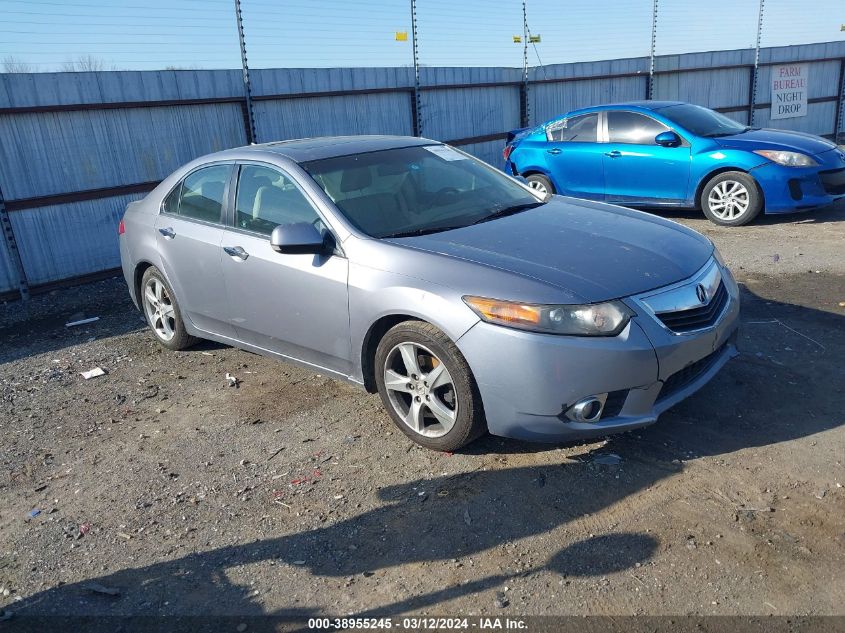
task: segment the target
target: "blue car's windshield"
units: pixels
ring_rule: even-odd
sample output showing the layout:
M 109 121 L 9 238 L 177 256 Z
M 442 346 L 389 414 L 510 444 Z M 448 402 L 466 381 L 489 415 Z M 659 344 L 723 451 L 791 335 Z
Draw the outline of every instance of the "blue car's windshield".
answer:
M 475 159 L 444 145 L 431 145 L 392 149 L 306 162 L 301 165 L 321 187 L 350 222 L 366 234 L 378 238 L 417 235 L 454 229 L 544 204 L 509 177 Z
M 741 133 L 750 128 L 708 108 L 690 104 L 680 104 L 661 109 L 660 113 L 680 126 L 697 136 L 710 137 L 723 136 Z

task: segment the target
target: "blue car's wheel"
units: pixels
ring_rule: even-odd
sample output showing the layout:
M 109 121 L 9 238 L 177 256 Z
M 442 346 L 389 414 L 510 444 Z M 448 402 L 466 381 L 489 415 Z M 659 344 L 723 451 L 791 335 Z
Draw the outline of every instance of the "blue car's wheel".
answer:
M 705 186 L 702 191 L 700 202 L 703 211 L 707 218 L 718 225 L 727 226 L 739 226 L 751 222 L 762 210 L 763 198 L 758 186 L 754 179 L 746 173 L 737 171 L 732 171 L 719 174 L 711 179 Z
M 545 176 L 541 174 L 532 174 L 526 177 L 526 181 L 529 187 L 542 194 L 547 195 L 556 193 L 554 187 L 549 179 Z

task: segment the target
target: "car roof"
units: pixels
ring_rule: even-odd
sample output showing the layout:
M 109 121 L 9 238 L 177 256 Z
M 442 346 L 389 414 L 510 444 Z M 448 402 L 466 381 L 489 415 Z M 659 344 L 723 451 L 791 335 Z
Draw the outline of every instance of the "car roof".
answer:
M 638 101 L 633 101 L 592 106 L 571 111 L 565 116 L 572 116 L 574 115 L 607 110 L 630 109 L 635 110 L 648 110 L 655 111 L 672 106 L 682 105 L 686 102 L 678 101 L 664 101 L 640 100 Z
M 273 152 L 284 156 L 298 163 L 383 150 L 434 144 L 439 142 L 423 138 L 407 136 L 373 135 L 357 135 L 355 136 L 335 136 L 288 140 L 259 144 L 238 148 L 239 153 L 248 154 L 254 152 Z

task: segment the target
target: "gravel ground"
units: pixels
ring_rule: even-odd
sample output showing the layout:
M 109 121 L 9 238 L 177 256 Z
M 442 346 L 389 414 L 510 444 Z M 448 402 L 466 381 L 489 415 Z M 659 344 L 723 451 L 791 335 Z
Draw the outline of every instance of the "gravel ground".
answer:
M 651 428 L 585 445 L 548 446 L 486 437 L 456 455 L 417 449 L 391 424 L 377 397 L 294 367 L 212 343 L 175 354 L 158 347 L 129 302 L 122 279 L 107 280 L 0 307 L 0 392 L 2 396 L 0 460 L 0 606 L 15 614 L 194 614 L 298 616 L 360 614 L 845 614 L 845 391 L 845 306 L 845 205 L 824 212 L 766 220 L 749 227 L 722 230 L 689 213 L 671 216 L 714 238 L 744 288 L 740 354 L 705 389 L 667 413 Z M 101 316 L 95 324 L 69 329 L 63 323 L 79 316 Z M 86 382 L 78 372 L 100 366 L 109 373 Z M 227 371 L 242 380 L 238 389 L 225 386 Z

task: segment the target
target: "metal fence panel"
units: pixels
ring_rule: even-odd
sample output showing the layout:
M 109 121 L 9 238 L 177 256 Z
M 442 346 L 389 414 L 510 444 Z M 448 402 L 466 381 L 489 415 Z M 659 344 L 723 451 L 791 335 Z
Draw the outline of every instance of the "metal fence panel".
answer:
M 117 230 L 119 220 L 129 202 L 142 198 L 142 194 L 129 195 L 18 211 L 9 215 L 13 227 L 28 281 L 33 285 L 74 277 L 118 267 L 120 263 Z
M 832 102 L 807 104 L 807 116 L 771 121 L 769 108 L 758 108 L 755 112 L 754 124 L 758 127 L 776 127 L 782 129 L 804 132 L 819 135 L 831 135 L 834 131 L 834 118 L 836 111 L 836 104 Z
M 240 70 L 161 70 L 157 71 L 117 71 L 38 73 L 0 73 L 0 108 L 11 107 L 62 105 L 85 103 L 114 103 L 121 102 L 211 98 L 225 96 L 239 96 L 244 93 Z
M 707 105 L 712 108 L 732 107 L 748 105 L 750 96 L 750 81 L 751 67 L 734 68 L 665 74 L 656 75 L 654 99 L 676 100 Z
M 177 167 L 202 154 L 246 144 L 241 107 L 237 103 L 164 107 L 0 115 L 0 179 L 6 199 L 10 200 L 157 180 L 166 176 Z
M 497 168 L 504 168 L 504 161 L 502 153 L 504 141 L 491 141 L 462 145 L 458 148 L 480 159 Z
M 440 140 L 458 139 L 498 133 L 519 127 L 520 118 L 519 87 L 498 87 L 426 91 L 422 92 L 422 132 L 425 137 Z
M 531 87 L 532 120 L 539 124 L 578 108 L 599 104 L 644 99 L 645 77 L 623 77 L 615 79 L 586 79 L 561 83 L 537 84 Z
M 350 90 L 413 86 L 413 68 L 405 67 L 374 67 L 372 68 L 273 68 L 252 70 L 250 74 L 252 94 L 257 97 L 264 95 L 293 94 L 331 91 Z
M 411 99 L 407 93 L 383 93 L 371 95 L 358 95 L 258 101 L 254 103 L 257 137 L 261 142 L 319 136 L 367 134 L 385 134 L 412 135 Z

